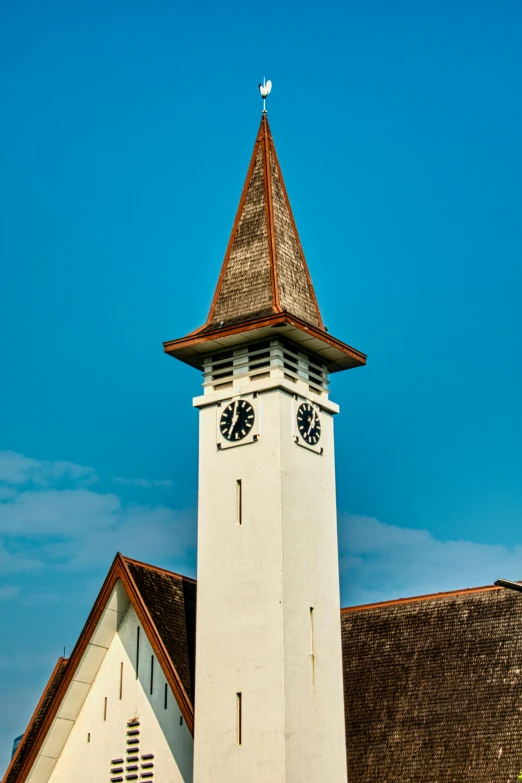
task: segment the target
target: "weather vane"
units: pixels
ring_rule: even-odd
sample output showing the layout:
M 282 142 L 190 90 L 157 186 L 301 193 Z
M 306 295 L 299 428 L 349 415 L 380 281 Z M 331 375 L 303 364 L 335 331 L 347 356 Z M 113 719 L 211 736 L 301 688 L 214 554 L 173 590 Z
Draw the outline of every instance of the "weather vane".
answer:
M 270 80 L 266 81 L 263 77 L 263 83 L 258 85 L 261 96 L 263 99 L 263 113 L 266 113 L 266 97 L 270 94 L 272 87 L 272 83 Z

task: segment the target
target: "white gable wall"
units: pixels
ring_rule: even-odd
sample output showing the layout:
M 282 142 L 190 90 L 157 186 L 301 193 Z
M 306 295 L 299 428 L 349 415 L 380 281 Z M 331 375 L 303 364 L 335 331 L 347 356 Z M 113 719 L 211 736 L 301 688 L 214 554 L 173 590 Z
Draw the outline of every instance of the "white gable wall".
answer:
M 154 654 L 153 692 L 150 694 L 152 649 L 142 627 L 140 627 L 139 678 L 136 674 L 137 628 L 141 625 L 133 608 L 130 604 L 110 644 L 52 772 L 48 778 L 49 783 L 104 783 L 116 778 L 128 779 L 128 774 L 137 774 L 140 781 L 142 772 L 154 772 L 152 780 L 160 783 L 192 783 L 193 740 L 184 720 L 180 723 L 181 714 L 173 693 L 167 685 L 167 708 L 165 709 L 165 689 L 166 679 Z M 126 763 L 111 765 L 111 760 L 121 758 L 126 759 L 127 740 L 139 736 L 139 768 L 137 772 L 126 772 Z M 128 722 L 134 719 L 139 720 L 139 735 L 127 736 Z M 146 754 L 154 754 L 153 768 L 141 769 L 141 763 L 151 763 L 140 758 Z M 122 767 L 123 773 L 112 773 L 110 769 Z M 32 775 L 28 778 L 29 783 L 35 783 L 39 778 Z M 120 697 L 120 674 L 123 662 L 122 688 Z M 108 700 L 105 720 L 105 699 Z

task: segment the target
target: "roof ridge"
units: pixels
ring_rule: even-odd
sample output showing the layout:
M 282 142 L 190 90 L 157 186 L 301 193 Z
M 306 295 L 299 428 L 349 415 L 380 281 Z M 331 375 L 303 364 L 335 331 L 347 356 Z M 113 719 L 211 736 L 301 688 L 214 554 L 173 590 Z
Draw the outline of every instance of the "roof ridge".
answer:
M 396 599 L 341 608 L 341 613 L 347 613 L 399 604 L 418 602 L 459 595 L 498 590 L 503 589 L 494 585 L 480 586 L 482 587 L 465 588 L 454 590 Z
M 172 571 L 168 569 L 144 562 L 136 559 L 130 558 L 126 556 L 121 553 L 118 553 L 121 557 L 124 562 L 129 563 L 148 568 L 148 569 L 153 570 L 167 574 L 174 577 L 192 582 L 196 584 L 197 580 L 191 577 Z

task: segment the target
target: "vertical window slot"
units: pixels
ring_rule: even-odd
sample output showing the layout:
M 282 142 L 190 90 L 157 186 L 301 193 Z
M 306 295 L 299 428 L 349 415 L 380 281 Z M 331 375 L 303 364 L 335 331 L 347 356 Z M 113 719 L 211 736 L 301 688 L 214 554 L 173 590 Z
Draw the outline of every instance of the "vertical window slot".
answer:
M 150 693 L 152 696 L 153 692 L 154 670 L 154 657 L 152 654 L 151 658 L 150 679 Z
M 315 644 L 314 621 L 314 608 L 310 606 L 310 617 L 311 639 L 311 655 L 314 656 L 315 654 Z
M 242 480 L 237 478 L 236 485 L 236 508 L 237 524 L 242 526 L 243 516 L 243 511 Z
M 137 629 L 136 648 L 136 679 L 138 679 L 139 673 L 139 667 L 140 645 L 140 628 L 138 625 Z
M 168 685 L 169 684 L 165 683 L 164 694 L 164 709 L 167 709 L 168 701 Z
M 107 697 L 105 697 L 104 700 L 104 709 L 103 718 L 105 722 L 107 718 Z
M 120 680 L 119 693 L 119 697 L 120 701 L 122 699 L 123 687 L 123 662 L 121 662 L 120 667 Z
M 315 684 L 315 639 L 314 616 L 314 608 L 310 606 L 310 621 L 311 643 L 311 652 L 312 674 L 312 683 Z
M 242 693 L 238 692 L 236 695 L 236 722 L 237 744 L 242 746 Z

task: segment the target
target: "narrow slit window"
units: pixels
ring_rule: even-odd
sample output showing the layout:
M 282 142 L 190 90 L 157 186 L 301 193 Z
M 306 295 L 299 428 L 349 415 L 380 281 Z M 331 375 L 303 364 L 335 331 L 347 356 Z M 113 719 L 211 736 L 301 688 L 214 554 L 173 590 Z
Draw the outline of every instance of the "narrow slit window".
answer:
M 120 701 L 122 699 L 123 687 L 123 662 L 121 662 L 120 667 L 120 678 L 119 693 L 119 697 Z
M 104 700 L 104 709 L 103 716 L 104 721 L 106 721 L 107 717 L 107 697 L 105 697 Z
M 310 614 L 311 642 L 311 653 L 313 657 L 315 654 L 315 645 L 314 612 L 314 608 L 310 606 Z
M 151 658 L 150 679 L 150 692 L 151 696 L 153 694 L 154 674 L 154 657 L 152 654 Z
M 90 737 L 91 737 L 90 733 L 88 733 L 87 738 L 87 742 L 90 743 Z
M 243 516 L 243 508 L 242 485 L 242 480 L 238 479 L 236 482 L 236 504 L 237 524 L 242 526 Z
M 180 715 L 180 726 L 183 726 L 183 717 L 184 716 Z
M 168 685 L 169 684 L 165 683 L 164 692 L 164 709 L 167 709 L 168 703 Z
M 139 667 L 140 645 L 140 628 L 138 625 L 137 629 L 136 650 L 136 679 L 138 679 L 139 673 Z
M 236 695 L 236 711 L 237 733 L 237 744 L 242 746 L 242 693 L 238 692 Z

